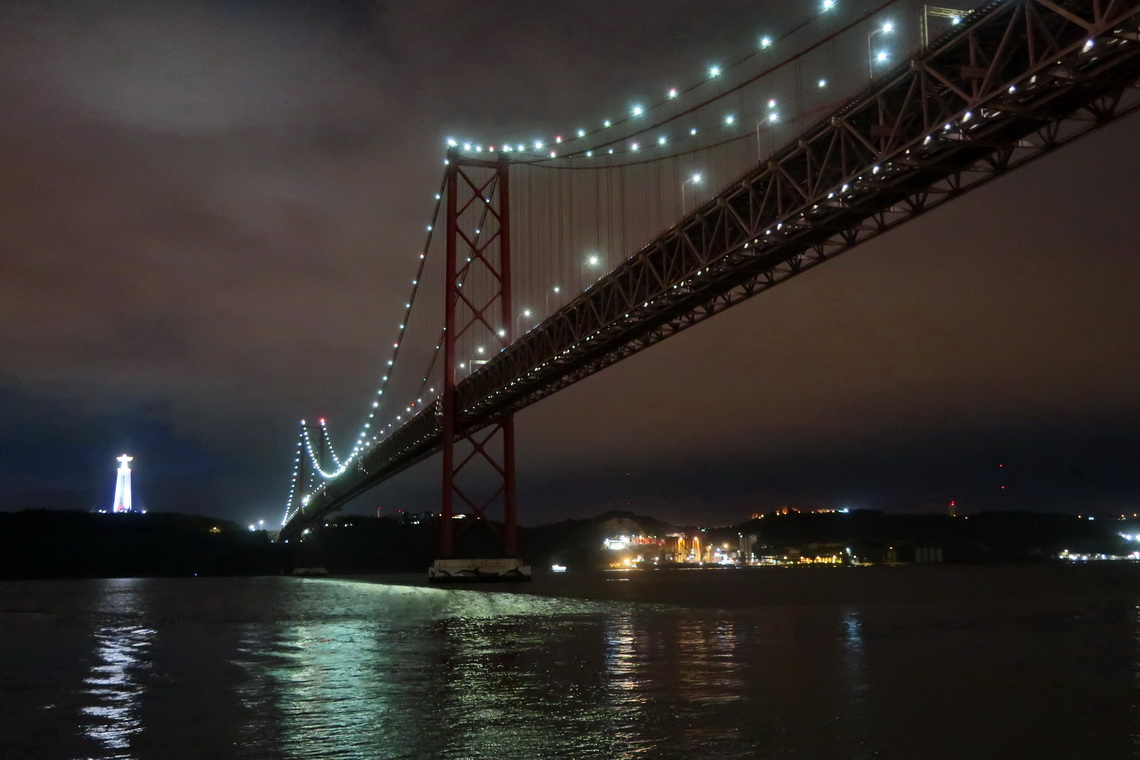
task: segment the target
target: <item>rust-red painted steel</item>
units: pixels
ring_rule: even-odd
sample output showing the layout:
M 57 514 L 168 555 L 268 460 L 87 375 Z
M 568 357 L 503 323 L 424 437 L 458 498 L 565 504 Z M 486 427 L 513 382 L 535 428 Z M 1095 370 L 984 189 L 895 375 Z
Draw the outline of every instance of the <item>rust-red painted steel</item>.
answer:
M 446 231 L 444 361 L 443 393 L 441 415 L 443 485 L 441 510 L 437 533 L 437 551 L 440 557 L 450 557 L 453 551 L 453 539 L 454 491 L 452 487 L 452 476 L 454 469 L 456 346 L 456 335 L 455 322 L 457 300 L 455 275 L 457 270 L 458 221 L 458 162 L 449 159 L 446 184 Z
M 510 413 L 472 419 L 456 401 L 456 340 L 470 329 L 481 325 L 489 330 L 496 341 L 509 343 L 512 335 L 497 336 L 485 313 L 498 303 L 500 325 L 510 325 L 512 309 L 509 209 L 509 165 L 505 159 L 494 161 L 469 159 L 452 150 L 448 157 L 446 227 L 444 378 L 442 402 L 440 408 L 440 447 L 442 451 L 442 500 L 437 535 L 439 556 L 446 559 L 456 555 L 461 534 L 475 524 L 487 528 L 507 557 L 518 555 L 515 494 L 513 417 Z M 476 459 L 487 463 L 501 482 L 483 502 L 474 501 L 460 484 L 465 469 Z M 461 288 L 470 266 L 485 266 L 496 288 L 484 301 L 470 299 Z M 477 204 L 482 218 L 479 227 L 484 231 L 469 237 L 460 225 L 461 216 Z M 453 518 L 458 514 L 472 518 L 461 523 L 458 532 Z M 456 449 L 461 445 L 470 451 L 457 462 Z M 502 506 L 501 519 L 487 511 L 497 504 Z M 486 224 L 487 215 L 494 218 L 493 224 Z M 457 513 L 456 497 L 463 508 Z

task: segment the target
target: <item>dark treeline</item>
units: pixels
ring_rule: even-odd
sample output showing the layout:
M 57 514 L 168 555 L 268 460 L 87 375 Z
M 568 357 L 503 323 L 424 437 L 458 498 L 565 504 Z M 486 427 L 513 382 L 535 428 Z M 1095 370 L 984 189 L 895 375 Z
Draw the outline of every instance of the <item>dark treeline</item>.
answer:
M 855 510 L 849 513 L 771 513 L 737 527 L 733 531 L 756 536 L 754 552 L 775 552 L 789 548 L 802 548 L 812 544 L 849 546 L 858 556 L 880 562 L 888 549 L 903 550 L 902 556 L 917 547 L 938 547 L 947 562 L 975 563 L 1036 561 L 1055 559 L 1062 550 L 1091 554 L 1125 555 L 1133 551 L 1120 535 L 1124 523 L 1108 518 L 1093 520 L 1072 515 L 1022 512 L 986 512 L 963 517 L 933 514 L 894 515 L 874 510 Z
M 39 510 L 0 514 L 0 577 L 14 578 L 287 574 L 297 568 L 322 568 L 332 574 L 423 573 L 435 557 L 435 528 L 430 519 L 418 524 L 402 519 L 345 516 L 313 529 L 300 543 L 277 545 L 266 531 L 250 531 L 227 520 L 176 514 L 114 514 Z M 986 513 L 954 518 L 938 515 L 891 515 L 865 509 L 848 513 L 813 513 L 771 514 L 738 525 L 712 528 L 670 526 L 649 517 L 614 512 L 591 519 L 565 521 L 521 530 L 521 542 L 524 559 L 539 567 L 557 563 L 573 567 L 603 567 L 609 558 L 602 546 L 603 539 L 620 535 L 704 534 L 702 539 L 739 546 L 743 537 L 754 536 L 750 549 L 755 556 L 829 545 L 852 547 L 854 555 L 874 562 L 907 556 L 907 547 L 938 547 L 946 562 L 1014 562 L 1054 560 L 1062 549 L 1091 554 L 1127 555 L 1133 548 L 1120 535 L 1130 524 L 1102 518 L 1096 521 L 1063 515 L 1028 513 Z M 490 545 L 466 544 L 468 550 L 486 557 L 494 553 Z
M 13 578 L 170 576 L 275 574 L 283 571 L 287 555 L 262 531 L 250 531 L 228 521 L 207 517 L 158 513 L 136 514 L 111 514 L 71 511 L 37 510 L 0 514 L 0 577 Z

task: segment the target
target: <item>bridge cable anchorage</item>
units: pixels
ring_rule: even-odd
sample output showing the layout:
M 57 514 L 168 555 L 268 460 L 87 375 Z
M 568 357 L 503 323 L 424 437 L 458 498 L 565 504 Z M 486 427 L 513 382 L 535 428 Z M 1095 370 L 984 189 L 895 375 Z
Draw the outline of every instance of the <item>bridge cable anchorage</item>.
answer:
M 500 419 L 856 247 L 1140 108 L 1140 0 L 1007 1 L 983 3 L 911 57 L 867 83 L 866 66 L 851 67 L 853 97 L 806 122 L 783 110 L 789 99 L 768 81 L 736 93 L 735 124 L 721 124 L 723 113 L 699 113 L 673 123 L 721 129 L 717 140 L 699 133 L 701 149 L 651 163 L 630 164 L 595 154 L 601 172 L 550 171 L 546 166 L 513 161 L 502 171 L 500 155 L 469 171 L 502 172 L 511 185 L 508 199 L 473 180 L 457 210 L 454 264 L 464 277 L 445 277 L 446 257 L 431 255 L 419 281 L 446 285 L 421 290 L 417 300 L 421 324 L 409 327 L 399 349 L 427 369 L 400 380 L 402 403 L 387 408 L 407 414 L 357 457 L 365 468 L 325 482 L 282 528 L 283 541 L 380 483 L 444 448 L 443 420 L 451 418 L 453 444 L 476 450 Z M 843 45 L 838 40 L 800 58 L 803 112 L 812 114 L 832 96 L 808 96 L 816 74 L 811 67 Z M 509 215 L 510 277 L 494 266 L 496 222 L 487 205 Z M 442 400 L 443 374 L 431 353 L 450 340 L 453 348 L 450 397 Z M 483 506 L 483 495 L 460 483 L 454 504 Z M 771 126 L 746 123 L 751 114 L 763 119 L 774 99 L 781 118 Z M 450 324 L 439 318 L 448 302 L 469 317 Z M 866 28 L 852 28 L 850 47 L 866 48 Z M 467 454 L 453 455 L 453 476 Z M 828 89 L 845 86 L 839 78 L 830 78 Z M 502 298 L 503 281 L 510 282 L 510 298 Z

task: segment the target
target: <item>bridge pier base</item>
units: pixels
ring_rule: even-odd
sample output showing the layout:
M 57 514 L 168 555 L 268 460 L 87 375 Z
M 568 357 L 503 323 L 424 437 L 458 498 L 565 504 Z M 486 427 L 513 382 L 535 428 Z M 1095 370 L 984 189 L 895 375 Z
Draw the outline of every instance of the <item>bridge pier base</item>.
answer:
M 523 582 L 532 580 L 532 568 L 516 558 L 472 559 L 449 559 L 437 559 L 429 569 L 429 582 L 434 583 L 508 582 Z

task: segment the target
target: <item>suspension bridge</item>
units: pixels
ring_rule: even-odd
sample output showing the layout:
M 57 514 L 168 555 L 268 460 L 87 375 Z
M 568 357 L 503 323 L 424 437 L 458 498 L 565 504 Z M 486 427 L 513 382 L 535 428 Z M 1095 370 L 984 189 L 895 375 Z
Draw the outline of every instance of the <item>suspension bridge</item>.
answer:
M 443 489 L 434 577 L 525 575 L 517 540 L 513 413 L 1140 108 L 1140 0 L 998 0 L 958 10 L 890 0 L 863 14 L 826 1 L 780 34 L 766 35 L 738 59 L 616 114 L 534 140 L 450 138 L 436 204 L 395 338 L 351 450 L 337 456 L 325 420 L 301 423 L 292 481 L 279 540 L 289 541 L 369 489 L 441 451 Z M 876 46 L 899 28 L 889 15 L 918 19 L 918 44 L 896 65 Z M 868 64 L 837 71 L 834 61 L 854 55 Z

